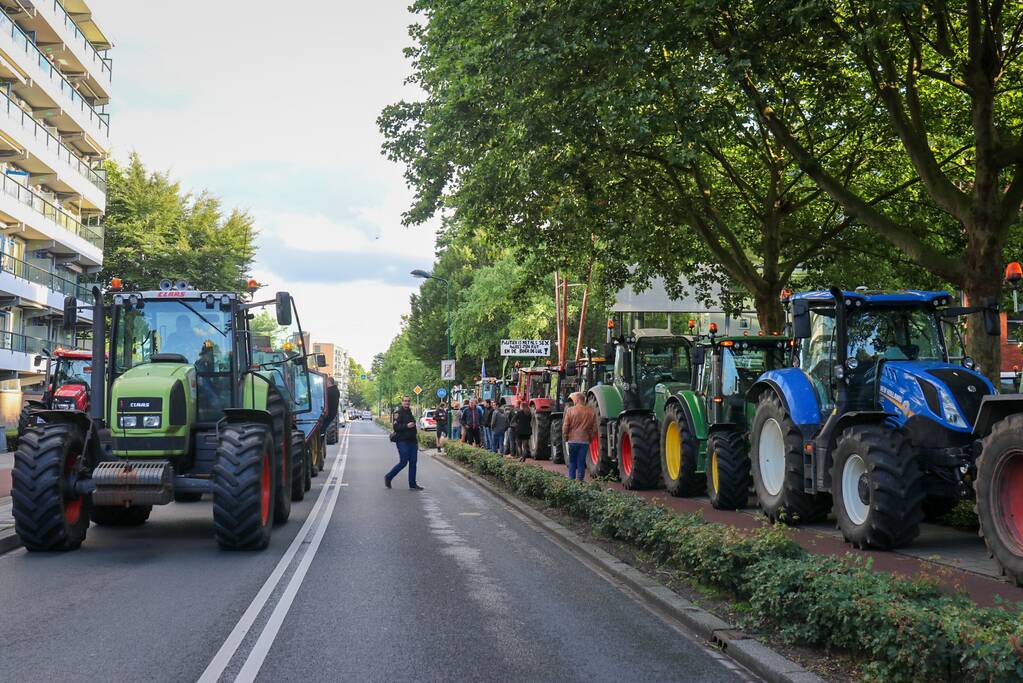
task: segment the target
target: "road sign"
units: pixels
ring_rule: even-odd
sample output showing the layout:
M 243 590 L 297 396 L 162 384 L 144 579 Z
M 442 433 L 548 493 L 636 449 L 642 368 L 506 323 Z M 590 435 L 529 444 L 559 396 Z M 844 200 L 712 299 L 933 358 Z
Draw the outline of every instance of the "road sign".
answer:
M 451 359 L 452 360 L 442 360 L 441 367 L 441 381 L 454 381 L 456 372 L 455 367 L 455 360 Z
M 416 395 L 418 396 L 423 392 L 423 388 L 421 386 L 417 385 L 413 390 Z
M 367 380 L 367 375 L 365 374 L 361 374 L 360 376 L 360 380 L 364 381 Z
M 446 397 L 447 393 L 446 389 L 443 387 L 437 389 L 437 396 L 442 399 Z
M 551 344 L 550 340 L 508 339 L 501 340 L 501 356 L 518 356 L 541 357 L 550 356 L 551 350 Z

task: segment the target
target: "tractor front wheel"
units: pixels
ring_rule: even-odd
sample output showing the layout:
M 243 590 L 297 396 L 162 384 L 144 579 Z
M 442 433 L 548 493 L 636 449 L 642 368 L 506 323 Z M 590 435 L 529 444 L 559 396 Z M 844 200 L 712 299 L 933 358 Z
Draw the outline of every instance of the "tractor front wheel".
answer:
M 536 460 L 546 460 L 550 457 L 549 444 L 548 440 L 550 435 L 550 415 L 548 412 L 540 411 L 534 408 L 531 412 L 532 431 L 529 440 L 529 444 L 530 456 Z
M 983 441 L 981 454 L 977 461 L 976 504 L 981 534 L 991 555 L 1000 566 L 1005 575 L 1018 586 L 1023 586 L 1023 413 L 1008 417 L 996 423 Z
M 215 537 L 221 548 L 229 550 L 265 549 L 269 543 L 273 522 L 273 509 L 279 484 L 279 472 L 274 455 L 274 442 L 271 432 L 263 424 L 242 423 L 227 425 L 221 428 L 217 454 L 217 462 L 213 474 L 213 516 Z
M 101 526 L 127 527 L 138 526 L 146 522 L 149 518 L 152 510 L 152 506 L 133 506 L 129 507 L 111 506 L 94 506 L 91 510 L 91 518 L 94 523 Z
M 689 427 L 688 421 L 681 406 L 674 402 L 666 409 L 660 436 L 661 473 L 668 493 L 674 496 L 692 497 L 704 493 L 706 482 L 706 476 L 698 472 L 698 442 Z
M 615 462 L 609 457 L 608 448 L 608 420 L 600 414 L 599 407 L 597 401 L 591 397 L 586 404 L 591 408 L 598 417 L 598 425 L 597 434 L 590 442 L 587 455 L 587 471 L 591 479 L 595 479 L 607 477 L 614 472 Z
M 830 506 L 830 496 L 805 493 L 803 485 L 803 438 L 781 401 L 771 390 L 763 393 L 758 404 L 751 431 L 751 461 L 754 486 L 761 509 L 772 522 L 782 521 L 787 524 L 810 523 L 824 518 Z
M 619 473 L 622 484 L 628 489 L 649 489 L 657 486 L 661 473 L 658 440 L 657 421 L 650 415 L 628 415 L 620 419 L 618 434 Z
M 734 431 L 722 430 L 709 435 L 707 443 L 707 489 L 712 506 L 717 509 L 728 510 L 737 510 L 746 506 L 753 483 L 749 456 L 745 439 L 742 435 Z
M 85 539 L 90 520 L 91 496 L 75 494 L 73 486 L 83 467 L 84 435 L 72 425 L 56 423 L 31 426 L 21 437 L 14 458 L 14 468 L 12 474 L 12 502 L 15 530 L 28 551 L 64 551 L 77 549 Z
M 865 424 L 844 429 L 835 448 L 832 472 L 832 485 L 837 523 L 846 540 L 858 548 L 892 549 L 906 545 L 919 534 L 919 525 L 923 517 L 921 506 L 924 496 L 922 489 L 922 475 L 907 443 L 898 432 L 879 424 Z
M 291 441 L 289 447 L 289 453 L 291 465 L 291 501 L 300 501 L 304 499 L 307 488 L 305 484 L 308 473 L 309 454 L 303 432 L 299 430 L 292 430 L 291 435 Z
M 549 438 L 551 461 L 555 464 L 564 464 L 566 451 L 565 443 L 562 431 L 563 425 L 563 417 L 556 417 L 551 420 Z

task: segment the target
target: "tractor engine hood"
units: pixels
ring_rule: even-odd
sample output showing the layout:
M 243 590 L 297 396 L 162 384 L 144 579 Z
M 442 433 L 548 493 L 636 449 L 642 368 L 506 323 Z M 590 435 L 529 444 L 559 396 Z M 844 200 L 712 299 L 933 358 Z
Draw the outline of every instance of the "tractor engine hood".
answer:
M 946 428 L 960 432 L 970 432 L 978 413 L 983 397 L 994 393 L 994 387 L 985 377 L 960 365 L 930 361 L 891 361 L 884 363 L 880 385 L 880 400 L 882 408 L 899 415 L 905 420 L 917 415 L 930 418 Z
M 76 410 L 85 411 L 88 407 L 88 395 L 86 386 L 78 383 L 61 385 L 54 393 L 53 400 L 53 405 L 54 409 L 63 410 Z
M 135 366 L 116 378 L 111 391 L 108 422 L 114 438 L 114 451 L 116 455 L 133 457 L 144 456 L 171 456 L 187 452 L 189 427 L 196 420 L 196 386 L 195 369 L 191 364 L 160 362 Z

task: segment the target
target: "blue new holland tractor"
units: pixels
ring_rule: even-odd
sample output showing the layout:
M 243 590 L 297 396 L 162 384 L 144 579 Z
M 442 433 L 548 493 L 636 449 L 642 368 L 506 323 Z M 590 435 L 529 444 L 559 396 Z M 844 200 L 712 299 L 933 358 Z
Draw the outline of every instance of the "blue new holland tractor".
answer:
M 892 548 L 908 544 L 918 533 L 921 520 L 952 508 L 961 497 L 972 495 L 982 437 L 973 429 L 984 403 L 988 415 L 987 397 L 994 398 L 994 385 L 965 357 L 961 363 L 950 362 L 948 333 L 958 335 L 957 319 L 966 314 L 982 314 L 987 334 L 998 334 L 997 310 L 988 307 L 952 308 L 952 297 L 944 292 L 905 291 L 882 293 L 833 289 L 792 295 L 789 307 L 794 340 L 791 367 L 765 372 L 748 392 L 757 407 L 751 430 L 751 462 L 755 490 L 760 506 L 769 518 L 792 523 L 819 521 L 832 509 L 845 539 L 857 547 Z M 996 421 L 1020 410 L 1019 396 L 1013 405 L 981 427 L 986 433 Z

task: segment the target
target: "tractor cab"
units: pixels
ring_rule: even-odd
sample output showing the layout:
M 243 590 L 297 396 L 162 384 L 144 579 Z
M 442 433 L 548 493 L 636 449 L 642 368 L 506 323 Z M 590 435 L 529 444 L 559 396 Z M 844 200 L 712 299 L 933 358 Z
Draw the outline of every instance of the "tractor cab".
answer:
M 667 330 L 657 329 L 637 329 L 628 337 L 617 342 L 613 369 L 614 384 L 623 395 L 625 410 L 654 410 L 658 385 L 681 384 L 690 385 L 692 381 L 692 371 L 691 356 L 692 342 L 685 337 L 676 335 Z
M 787 337 L 775 336 L 736 336 L 710 338 L 702 348 L 704 356 L 696 371 L 696 392 L 707 399 L 707 424 L 732 424 L 740 426 L 744 429 L 752 418 L 752 406 L 746 398 L 747 392 L 764 372 L 785 367 L 790 353 L 790 341 Z
M 48 403 L 51 408 L 57 410 L 87 410 L 89 389 L 91 383 L 92 361 L 92 353 L 87 351 L 58 349 L 49 357 L 46 387 L 43 397 L 43 402 Z

